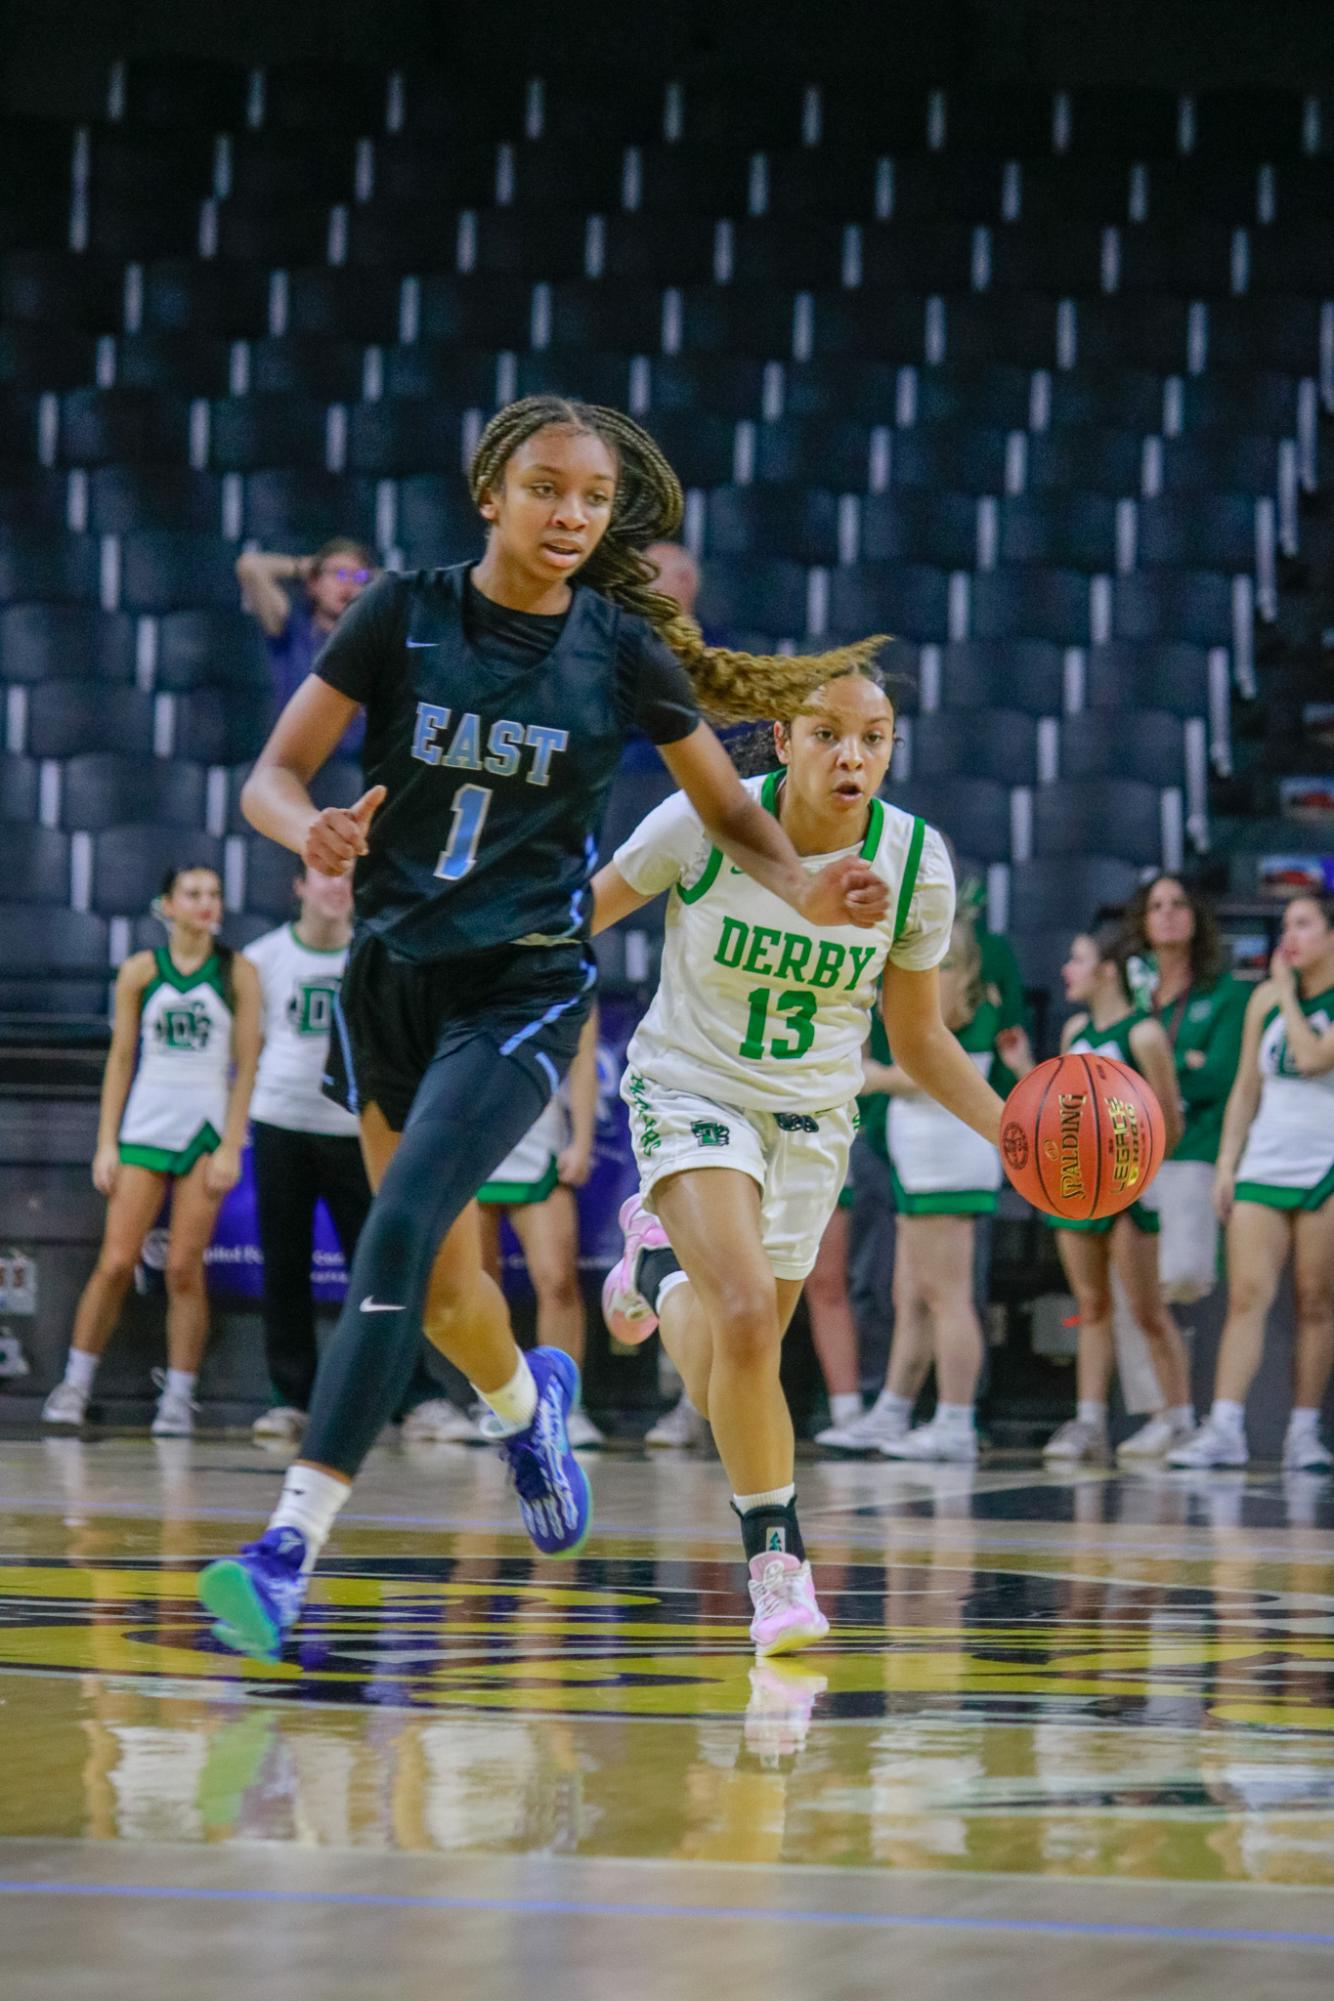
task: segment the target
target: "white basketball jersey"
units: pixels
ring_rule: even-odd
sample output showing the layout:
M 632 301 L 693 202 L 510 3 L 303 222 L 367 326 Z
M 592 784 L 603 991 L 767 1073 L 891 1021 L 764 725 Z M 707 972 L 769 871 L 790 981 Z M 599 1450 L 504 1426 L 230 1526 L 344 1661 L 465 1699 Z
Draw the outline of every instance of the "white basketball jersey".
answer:
M 1292 1060 L 1282 1011 L 1276 1006 L 1266 1018 L 1258 1054 L 1262 1096 L 1237 1169 L 1237 1179 L 1280 1188 L 1313 1188 L 1334 1168 L 1334 1070 L 1303 1077 Z M 1334 1021 L 1334 989 L 1300 1004 L 1314 1034 L 1323 1035 Z
M 322 951 L 304 944 L 289 923 L 259 938 L 246 948 L 245 956 L 256 966 L 262 990 L 263 1045 L 250 1111 L 252 1119 L 288 1130 L 331 1136 L 354 1136 L 359 1129 L 356 1117 L 321 1094 L 335 1003 L 346 964 L 347 946 Z
M 806 922 L 716 849 L 687 797 L 679 792 L 652 812 L 615 854 L 615 865 L 630 886 L 647 896 L 670 888 L 660 986 L 626 1053 L 629 1066 L 661 1086 L 710 1096 L 743 1110 L 819 1112 L 847 1104 L 862 1087 L 861 1053 L 885 962 L 921 971 L 937 965 L 947 953 L 954 910 L 954 880 L 944 845 L 934 831 L 894 806 L 872 799 L 867 833 L 860 847 L 802 859 L 812 875 L 832 860 L 859 853 L 890 888 L 889 913 L 876 928 L 821 927 Z M 770 811 L 776 811 L 781 772 L 745 783 Z

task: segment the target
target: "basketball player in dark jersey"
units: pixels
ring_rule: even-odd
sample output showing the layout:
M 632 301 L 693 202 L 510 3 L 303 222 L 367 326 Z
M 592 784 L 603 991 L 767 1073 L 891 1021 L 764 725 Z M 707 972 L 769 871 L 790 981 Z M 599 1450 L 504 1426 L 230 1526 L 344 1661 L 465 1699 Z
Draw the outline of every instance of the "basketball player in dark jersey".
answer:
M 745 871 L 818 924 L 875 924 L 886 908 L 886 887 L 855 857 L 808 876 L 778 823 L 743 786 L 696 704 L 722 719 L 791 717 L 830 676 L 869 661 L 879 638 L 810 659 L 757 658 L 705 646 L 697 627 L 659 592 L 644 547 L 678 530 L 681 486 L 651 439 L 621 413 L 537 396 L 503 409 L 485 430 L 469 473 L 487 544 L 477 565 L 380 578 L 348 612 L 280 718 L 242 796 L 251 824 L 328 874 L 355 868 L 357 925 L 332 1039 L 332 1089 L 357 1112 L 375 1199 L 353 1262 L 346 1303 L 318 1374 L 302 1451 L 261 1540 L 201 1573 L 201 1594 L 224 1644 L 272 1655 L 299 1616 L 310 1572 L 360 1465 L 406 1384 L 420 1328 L 468 1377 L 489 1409 L 528 1532 L 543 1555 L 573 1554 L 589 1529 L 588 1484 L 565 1435 L 580 1383 L 574 1361 L 556 1349 L 518 1351 L 502 1295 L 483 1269 L 473 1195 L 536 1119 L 573 1057 L 596 977 L 587 944 L 597 829 L 624 740 L 635 727 L 652 739 L 716 843 Z M 317 811 L 306 788 L 363 708 L 367 791 L 353 808 Z

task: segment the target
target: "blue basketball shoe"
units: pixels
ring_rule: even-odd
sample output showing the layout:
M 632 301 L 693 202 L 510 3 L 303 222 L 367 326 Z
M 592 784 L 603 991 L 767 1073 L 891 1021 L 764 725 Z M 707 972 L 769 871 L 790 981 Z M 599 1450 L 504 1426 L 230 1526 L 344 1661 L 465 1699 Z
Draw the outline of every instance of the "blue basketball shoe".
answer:
M 292 1527 L 269 1528 L 257 1542 L 244 1546 L 238 1557 L 220 1559 L 208 1565 L 198 1577 L 198 1594 L 206 1609 L 214 1615 L 213 1637 L 231 1650 L 260 1658 L 277 1659 L 286 1637 L 298 1620 L 306 1597 L 308 1579 L 305 1573 L 307 1546 L 304 1536 Z
M 566 1419 L 579 1402 L 580 1378 L 578 1367 L 566 1353 L 551 1347 L 537 1347 L 528 1357 L 539 1393 L 533 1421 L 523 1430 L 501 1434 L 490 1420 L 485 1427 L 498 1442 L 516 1492 L 523 1525 L 539 1552 L 547 1556 L 574 1556 L 583 1545 L 591 1524 L 591 1495 L 587 1479 L 569 1444 Z

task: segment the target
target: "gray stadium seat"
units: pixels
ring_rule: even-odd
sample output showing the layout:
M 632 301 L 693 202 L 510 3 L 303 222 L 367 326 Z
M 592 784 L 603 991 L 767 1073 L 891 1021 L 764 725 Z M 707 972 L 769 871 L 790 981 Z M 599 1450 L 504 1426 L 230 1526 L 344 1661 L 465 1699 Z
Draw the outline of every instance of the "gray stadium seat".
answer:
M 6 828 L 4 840 L 6 897 L 11 901 L 65 906 L 70 894 L 70 840 L 67 834 L 43 826 L 17 824 Z
M 1129 778 L 1099 780 L 1066 779 L 1037 787 L 1033 795 L 1034 852 L 1039 858 L 1101 853 L 1141 866 L 1157 865 L 1162 860 L 1161 795 L 1158 787 Z
M 105 750 L 147 759 L 153 751 L 153 696 L 137 688 L 92 681 L 63 679 L 36 683 L 29 692 L 26 747 L 30 755 L 40 758 L 64 758 L 87 752 L 94 744 Z
M 92 752 L 70 758 L 62 768 L 61 823 L 66 828 L 98 833 L 109 826 L 148 823 L 197 829 L 204 825 L 206 776 L 203 766 L 178 760 L 148 760 L 101 752 Z
M 156 825 L 130 825 L 110 828 L 95 836 L 92 882 L 92 908 L 101 915 L 137 916 L 145 913 L 158 892 L 168 867 L 207 866 L 222 872 L 221 842 L 206 833 Z
M 63 678 L 95 677 L 105 682 L 129 683 L 135 677 L 135 622 L 125 613 L 104 613 L 88 605 L 12 604 L 0 612 L 0 680 L 33 683 Z

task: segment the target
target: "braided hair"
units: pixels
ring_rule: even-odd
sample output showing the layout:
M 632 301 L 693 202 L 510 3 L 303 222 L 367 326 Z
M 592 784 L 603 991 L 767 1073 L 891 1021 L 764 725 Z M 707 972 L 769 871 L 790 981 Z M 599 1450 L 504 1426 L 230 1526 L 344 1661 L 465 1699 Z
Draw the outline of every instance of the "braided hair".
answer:
M 653 588 L 659 572 L 643 551 L 651 542 L 675 538 L 683 517 L 683 493 L 678 477 L 653 439 L 623 412 L 548 395 L 534 395 L 504 406 L 483 430 L 468 472 L 473 500 L 480 505 L 501 483 L 508 460 L 523 443 L 548 426 L 600 437 L 617 460 L 618 477 L 610 524 L 579 575 L 590 587 L 622 609 L 645 619 L 686 669 L 701 705 L 719 721 L 789 720 L 800 713 L 816 689 L 838 675 L 866 672 L 888 638 L 881 634 L 813 656 L 760 656 L 705 644 L 697 622 L 683 614 L 674 600 Z

